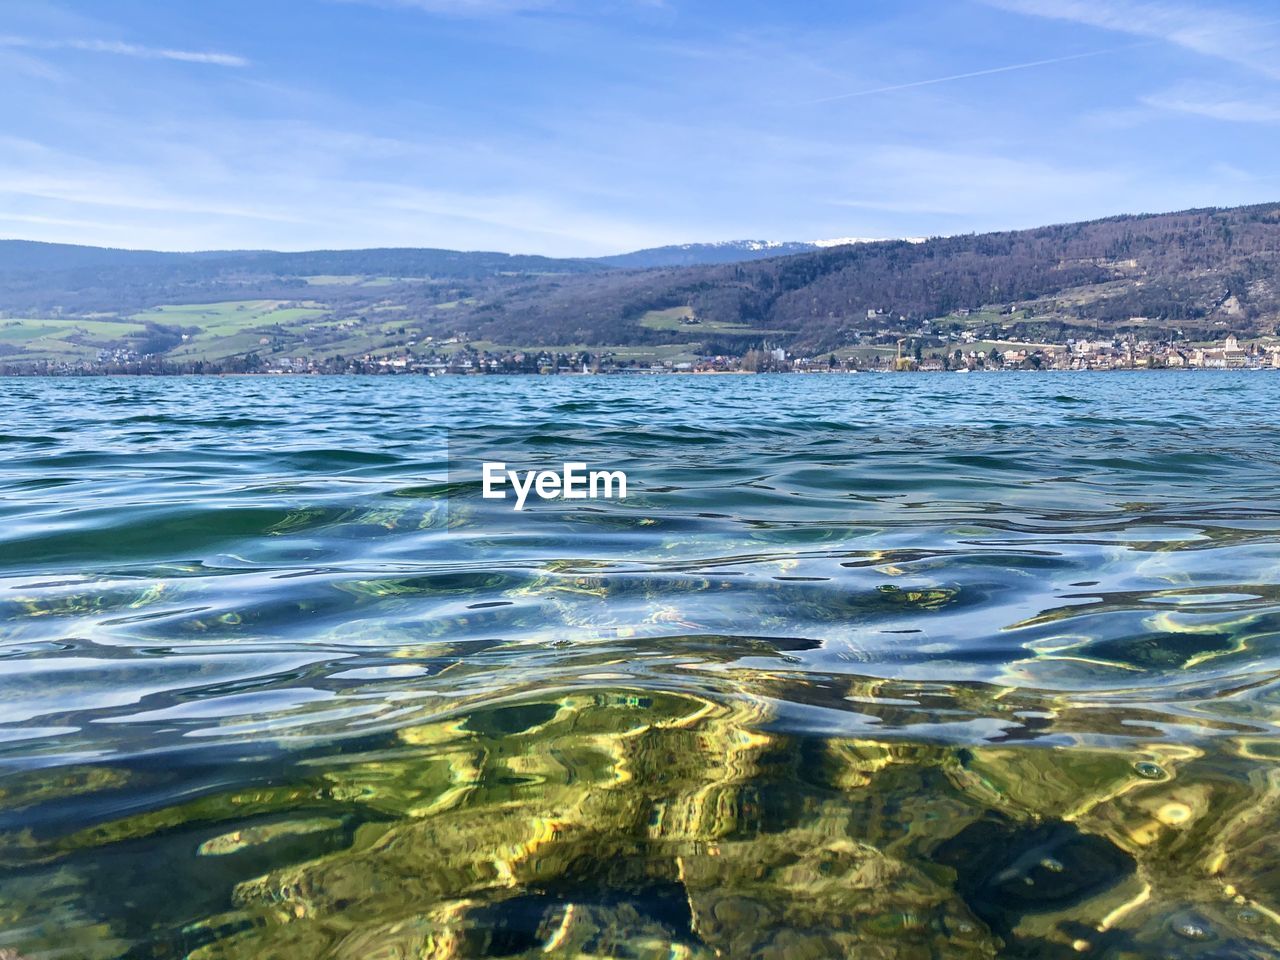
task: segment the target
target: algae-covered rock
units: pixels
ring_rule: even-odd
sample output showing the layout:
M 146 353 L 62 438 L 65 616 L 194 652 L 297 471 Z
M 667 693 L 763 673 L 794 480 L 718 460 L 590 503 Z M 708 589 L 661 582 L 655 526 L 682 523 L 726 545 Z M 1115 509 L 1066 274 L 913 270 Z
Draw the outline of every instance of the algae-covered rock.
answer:
M 0 905 L 14 945 L 39 957 L 66 939 L 42 919 L 59 915 L 94 933 L 94 960 L 141 950 L 193 960 L 536 957 L 747 958 L 915 958 L 1264 956 L 1279 946 L 1276 921 L 1275 779 L 1259 770 L 1260 741 L 1214 751 L 1154 740 L 1139 750 L 1009 737 L 949 744 L 939 733 L 992 716 L 1072 730 L 1077 714 L 1060 700 L 959 685 L 925 690 L 899 681 L 832 681 L 804 690 L 815 709 L 878 720 L 847 737 L 779 732 L 773 704 L 798 700 L 786 677 L 738 667 L 716 697 L 603 683 L 487 700 L 479 686 L 450 710 L 338 754 L 303 756 L 282 782 L 218 791 L 62 833 L 10 835 L 10 849 L 33 879 L 0 884 Z M 30 808 L 139 779 L 87 769 L 84 776 L 32 780 L 10 797 Z

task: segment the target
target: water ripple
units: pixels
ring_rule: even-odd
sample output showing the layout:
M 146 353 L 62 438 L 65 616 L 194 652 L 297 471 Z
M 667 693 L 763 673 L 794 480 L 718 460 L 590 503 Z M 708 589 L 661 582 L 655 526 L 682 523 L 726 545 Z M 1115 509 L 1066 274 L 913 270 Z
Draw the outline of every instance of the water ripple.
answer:
M 223 379 L 0 380 L 0 772 L 0 944 L 34 956 L 601 956 L 624 941 L 635 956 L 1069 956 L 1274 956 L 1280 903 L 1269 828 L 1280 801 L 1280 439 L 1280 377 L 1199 373 L 1140 376 Z M 629 472 L 626 502 L 538 503 L 522 514 L 483 498 L 464 466 L 485 458 L 543 467 L 573 458 Z

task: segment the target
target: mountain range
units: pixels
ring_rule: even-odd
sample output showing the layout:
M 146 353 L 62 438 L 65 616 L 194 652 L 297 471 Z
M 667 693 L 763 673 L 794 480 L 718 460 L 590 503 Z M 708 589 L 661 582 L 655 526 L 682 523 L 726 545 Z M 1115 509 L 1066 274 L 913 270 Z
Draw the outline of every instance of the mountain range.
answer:
M 261 348 L 312 355 L 410 347 L 447 340 L 502 346 L 658 346 L 690 352 L 733 352 L 768 341 L 807 351 L 850 349 L 907 335 L 931 336 L 970 327 L 982 335 L 1050 340 L 1127 330 L 1164 338 L 1275 334 L 1280 317 L 1280 203 L 1117 217 L 1017 231 L 911 240 L 785 242 L 748 241 L 675 245 L 610 257 L 573 259 L 434 249 L 380 249 L 296 252 L 222 251 L 183 253 L 120 250 L 12 240 L 0 242 L 0 358 L 9 363 L 85 360 L 106 351 L 133 348 L 170 357 L 224 358 Z
M 740 262 L 808 252 L 819 249 L 824 242 L 740 240 L 711 243 L 691 243 L 650 248 L 624 254 L 598 258 L 598 262 L 619 268 L 644 269 L 659 267 L 690 266 Z

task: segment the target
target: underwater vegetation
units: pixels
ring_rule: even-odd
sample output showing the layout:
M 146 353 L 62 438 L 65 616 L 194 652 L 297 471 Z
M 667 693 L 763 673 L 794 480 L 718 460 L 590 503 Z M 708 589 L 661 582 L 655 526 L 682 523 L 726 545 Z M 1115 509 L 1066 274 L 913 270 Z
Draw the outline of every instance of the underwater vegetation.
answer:
M 1053 745 L 1052 724 L 1031 742 L 980 746 L 877 737 L 833 739 L 773 731 L 767 701 L 792 683 L 760 675 L 755 684 L 767 696 L 724 702 L 683 694 L 612 688 L 479 707 L 337 754 L 305 753 L 255 785 L 226 789 L 209 783 L 198 798 L 134 814 L 92 813 L 93 825 L 5 834 L 0 921 L 35 956 L 142 956 L 194 958 L 335 957 L 1020 957 L 1267 957 L 1280 949 L 1280 920 L 1274 912 L 1277 783 L 1250 784 L 1246 741 L 1215 750 L 1129 750 Z M 32 775 L 3 801 L 11 823 L 14 803 L 66 810 L 80 800 L 156 790 L 171 773 L 115 765 Z M 995 691 L 969 688 L 913 691 L 901 685 L 856 680 L 843 688 L 867 704 L 886 699 L 925 724 L 986 715 Z M 1120 726 L 1128 720 L 1118 709 L 1101 722 Z

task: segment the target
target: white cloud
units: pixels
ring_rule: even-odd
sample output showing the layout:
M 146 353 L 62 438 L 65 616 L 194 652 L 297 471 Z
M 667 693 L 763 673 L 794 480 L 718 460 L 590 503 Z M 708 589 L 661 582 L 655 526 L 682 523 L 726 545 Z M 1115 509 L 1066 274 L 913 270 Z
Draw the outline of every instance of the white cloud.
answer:
M 1162 110 L 1184 113 L 1227 122 L 1263 124 L 1280 124 L 1280 102 L 1274 99 L 1253 99 L 1235 92 L 1218 88 L 1187 85 L 1143 97 L 1142 102 L 1147 106 Z
M 563 57 L 571 75 L 553 99 L 532 88 L 481 112 L 448 84 L 403 86 L 406 97 L 374 96 L 358 84 L 313 84 L 286 72 L 287 59 L 246 75 L 238 71 L 182 72 L 163 85 L 138 85 L 125 76 L 100 92 L 29 81 L 26 95 L 10 97 L 8 133 L 34 142 L 15 144 L 0 133 L 0 232 L 45 239 L 173 249 L 244 247 L 304 248 L 415 245 L 585 255 L 691 240 L 760 236 L 901 236 L 1025 226 L 1108 214 L 1261 200 L 1267 187 L 1210 168 L 1220 155 L 1265 168 L 1265 159 L 1235 149 L 1229 135 L 1190 142 L 1151 104 L 1130 112 L 1151 131 L 1101 130 L 1065 118 L 1035 97 L 916 98 L 868 97 L 842 109 L 796 109 L 804 96 L 871 89 L 879 76 L 951 80 L 918 50 L 894 51 L 890 34 L 831 38 L 828 32 L 691 34 L 683 46 L 662 49 L 663 31 L 638 31 L 624 51 L 604 27 L 578 16 L 546 24 L 532 12 L 580 10 L 585 0 L 472 0 L 449 10 L 494 14 L 478 35 L 529 46 L 538 57 Z M 444 0 L 381 0 L 402 15 L 370 18 L 389 30 L 444 9 Z M 112 26 L 77 22 L 9 29 L 33 37 L 110 37 Z M 998 59 L 983 51 L 968 59 L 1031 71 L 1037 52 Z M 1083 85 L 1078 99 L 1085 109 L 1139 107 L 1128 97 L 1102 101 Z M 1205 103 L 1213 91 L 1173 91 L 1165 106 Z M 1236 89 L 1264 103 L 1257 78 L 1235 78 Z M 1005 24 L 1027 33 L 1043 33 L 1043 22 Z M 1 58 L 37 54 L 35 50 L 0 49 Z M 1159 42 L 1111 38 L 1116 48 Z M 449 28 L 441 43 L 474 31 Z M 1016 31 L 1002 50 L 1021 50 Z
M 86 39 L 72 39 L 52 40 L 10 35 L 0 37 L 0 47 L 36 50 L 75 50 L 147 59 L 158 59 L 228 67 L 246 67 L 250 62 L 242 56 L 218 52 L 194 51 L 151 47 L 118 41 Z
M 658 245 L 667 234 L 623 215 L 600 211 L 584 199 L 547 186 L 517 185 L 501 191 L 466 185 L 432 188 L 370 170 L 368 146 L 415 156 L 425 167 L 442 171 L 456 162 L 425 146 L 327 129 L 290 126 L 278 141 L 262 136 L 263 125 L 239 122 L 210 129 L 148 130 L 151 151 L 145 161 L 76 154 L 0 134 L 0 233 L 35 239 L 163 249 L 254 247 L 297 249 L 378 246 L 431 246 L 576 255 Z M 456 161 L 480 159 L 474 150 Z M 323 163 L 316 159 L 324 144 Z
M 868 150 L 859 177 L 867 192 L 860 196 L 833 196 L 832 204 L 862 210 L 931 215 L 963 222 L 981 218 L 1011 226 L 1034 226 L 1046 208 L 1079 211 L 1081 217 L 1106 214 L 1116 198 L 1137 188 L 1139 178 L 1128 171 L 1103 168 L 1094 169 L 1063 166 L 1042 160 L 1011 157 L 1000 154 L 897 145 Z
M 1231 62 L 1268 76 L 1280 78 L 1280 38 L 1276 34 L 1277 20 L 1265 20 L 1238 12 L 1203 4 L 1192 5 L 1161 0 L 982 0 L 988 5 L 1023 14 L 1062 20 L 1171 43 L 1203 55 Z

